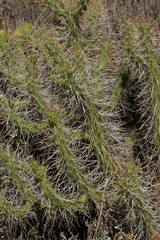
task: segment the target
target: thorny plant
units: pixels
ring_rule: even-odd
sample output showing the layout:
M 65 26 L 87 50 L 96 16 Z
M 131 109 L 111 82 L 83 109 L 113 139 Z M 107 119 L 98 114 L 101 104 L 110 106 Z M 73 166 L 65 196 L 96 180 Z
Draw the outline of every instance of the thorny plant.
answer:
M 111 97 L 112 104 L 106 103 L 104 95 L 107 94 L 104 76 L 110 57 L 110 48 L 100 29 L 101 25 L 105 24 L 105 19 L 101 17 L 101 9 L 104 1 L 76 1 L 72 7 L 70 0 L 63 1 L 63 5 L 54 0 L 45 0 L 46 4 L 52 9 L 59 19 L 59 24 L 55 23 L 52 29 L 39 28 L 35 29 L 28 23 L 16 28 L 12 33 L 1 32 L 0 37 L 1 74 L 0 91 L 0 140 L 1 188 L 0 205 L 1 215 L 13 221 L 18 218 L 17 224 L 25 229 L 24 238 L 37 238 L 41 235 L 47 239 L 58 239 L 66 231 L 66 237 L 77 235 L 77 239 L 81 238 L 80 231 L 86 231 L 88 221 L 92 227 L 92 216 L 95 215 L 97 225 L 96 232 L 87 232 L 88 238 L 99 237 L 102 232 L 107 237 L 114 237 L 123 232 L 135 239 L 149 239 L 157 233 L 159 228 L 159 220 L 154 185 L 150 186 L 146 180 L 146 174 L 141 169 L 141 163 L 137 166 L 134 156 L 130 157 L 126 153 L 134 144 L 132 139 L 125 144 L 120 139 L 115 139 L 115 123 L 112 119 L 117 118 L 115 110 L 124 96 L 127 86 L 131 86 L 135 91 L 133 102 L 137 102 L 137 98 L 142 100 L 141 93 L 143 89 L 137 90 L 137 84 L 145 79 L 149 80 L 148 94 L 153 124 L 153 134 L 157 149 L 152 150 L 159 154 L 160 143 L 159 114 L 159 80 L 158 58 L 154 50 L 154 46 L 147 24 L 140 28 L 140 51 L 132 40 L 132 27 L 130 23 L 125 23 L 122 37 L 124 42 L 123 47 L 124 55 L 121 66 L 120 75 Z M 141 102 L 138 102 L 136 110 L 138 111 L 139 121 L 136 125 L 135 139 L 143 124 L 143 111 L 141 111 Z M 112 220 L 104 226 L 102 222 L 106 214 L 103 208 L 108 205 L 107 211 Z M 52 225 L 50 231 L 46 230 Z M 75 229 L 80 229 L 77 234 Z M 34 233 L 39 235 L 33 237 Z M 131 93 L 127 89 L 127 94 Z

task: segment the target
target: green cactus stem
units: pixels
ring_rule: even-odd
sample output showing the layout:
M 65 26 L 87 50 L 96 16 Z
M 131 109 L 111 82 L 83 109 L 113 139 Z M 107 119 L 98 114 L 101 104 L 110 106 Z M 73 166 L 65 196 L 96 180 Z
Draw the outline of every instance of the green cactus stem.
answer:
M 82 108 L 87 119 L 88 124 L 88 129 L 90 133 L 90 137 L 91 143 L 95 152 L 97 159 L 99 159 L 101 163 L 102 168 L 105 172 L 107 168 L 109 171 L 113 171 L 114 167 L 113 166 L 113 162 L 109 156 L 110 152 L 110 151 L 106 144 L 106 140 L 102 132 L 102 129 L 99 122 L 99 118 L 94 104 L 85 93 L 76 83 L 76 82 L 72 80 L 70 76 L 66 77 L 66 81 L 64 82 L 63 80 L 59 80 L 60 84 L 64 83 L 65 85 L 77 99 L 77 101 L 80 101 Z M 55 81 L 55 76 L 53 79 L 51 76 L 51 81 Z
M 77 23 L 77 20 L 83 13 L 84 12 L 87 10 L 87 6 L 89 2 L 89 0 L 79 0 L 77 4 L 76 9 L 74 12 L 74 18 Z
M 21 218 L 23 218 L 27 216 L 30 212 L 36 200 L 33 195 L 32 192 L 27 185 L 20 172 L 22 169 L 22 167 L 19 161 L 18 161 L 14 158 L 9 156 L 5 151 L 1 150 L 0 151 L 0 161 L 4 162 L 6 166 L 6 169 L 9 175 L 9 176 L 15 185 L 18 190 L 18 192 L 22 195 L 24 202 L 25 202 L 23 206 L 15 207 L 10 203 L 9 204 L 3 196 L 0 197 L 0 208 L 3 213 L 11 216 L 15 216 Z
M 29 133 L 33 134 L 39 132 L 39 131 L 47 128 L 47 124 L 45 122 L 43 123 L 34 123 L 25 121 L 24 119 L 20 117 L 9 107 L 9 103 L 7 99 L 6 98 L 2 98 L 0 101 L 0 108 L 2 115 L 5 121 L 9 121 L 12 124 L 17 128 L 22 130 L 25 133 Z
M 29 163 L 24 163 L 19 160 L 12 157 L 8 155 L 8 153 L 2 150 L 0 150 L 0 160 L 4 162 L 6 165 L 6 169 L 11 179 L 15 184 L 19 192 L 22 196 L 25 203 L 24 205 L 19 207 L 15 207 L 10 203 L 2 196 L 0 198 L 0 208 L 3 213 L 11 216 L 15 216 L 19 218 L 24 218 L 29 214 L 31 210 L 34 206 L 34 203 L 38 200 L 33 196 L 32 192 L 26 184 L 26 183 L 23 179 L 20 172 L 22 170 L 26 173 L 35 177 L 35 178 L 39 183 L 39 187 L 42 193 L 43 193 L 47 200 L 50 199 L 51 203 L 53 206 L 57 206 L 62 210 L 73 211 L 75 212 L 82 208 L 88 198 L 87 195 L 82 195 L 78 198 L 73 200 L 69 200 L 64 198 L 58 194 L 54 188 L 51 185 L 47 179 L 45 172 L 45 167 L 39 166 L 36 161 L 32 161 L 29 165 Z M 43 203 L 42 206 L 43 208 Z
M 79 39 L 79 22 L 78 20 L 79 18 L 87 8 L 87 7 L 89 0 L 82 0 L 78 1 L 77 5 L 75 8 L 71 8 L 69 5 L 67 9 L 63 9 L 58 3 L 56 0 L 46 0 L 47 5 L 54 11 L 54 13 L 60 16 L 63 16 L 67 21 L 66 27 L 66 31 L 69 31 L 70 33 L 70 40 L 74 41 L 75 38 Z
M 149 29 L 147 25 L 146 24 L 141 27 L 141 33 L 142 45 L 144 48 L 144 53 L 146 65 L 147 66 L 146 71 L 147 76 L 150 82 L 150 94 L 152 105 L 152 110 L 154 125 L 155 137 L 158 149 L 158 158 L 160 155 L 160 73 L 158 68 L 159 63 L 159 59 L 157 55 L 154 50 L 154 46 L 151 38 L 151 34 Z
M 126 169 L 126 175 L 125 177 L 118 180 L 117 183 L 120 186 L 123 193 L 125 197 L 126 198 L 130 199 L 129 202 L 132 201 L 133 203 L 133 208 L 131 212 L 131 215 L 134 210 L 136 214 L 138 219 L 143 222 L 143 228 L 146 232 L 147 229 L 149 229 L 150 233 L 154 233 L 154 232 L 156 229 L 151 216 L 150 211 L 145 200 L 145 196 L 140 187 L 140 181 L 138 175 L 138 173 L 136 167 L 132 164 L 129 163 Z M 130 204 L 128 207 L 131 208 Z
M 44 96 L 43 96 L 40 88 L 37 83 L 37 80 L 32 79 L 34 78 L 29 78 L 28 81 L 28 89 L 34 102 L 37 106 L 38 107 L 38 111 L 42 114 L 47 112 L 48 106 L 44 99 Z
M 109 45 L 107 41 L 104 41 L 100 49 L 100 55 L 98 63 L 94 63 L 92 66 L 92 81 L 94 92 L 93 90 L 92 96 L 96 99 L 98 100 L 103 98 L 102 75 L 102 74 L 108 63 L 110 55 L 110 50 Z
M 40 88 L 36 82 L 35 80 L 31 79 L 30 82 L 33 85 L 29 85 L 29 89 L 37 105 L 40 112 L 41 113 L 43 113 L 46 118 L 47 119 L 50 126 L 55 132 L 55 139 L 58 150 L 59 155 L 63 158 L 70 175 L 75 181 L 77 181 L 83 193 L 88 194 L 89 194 L 92 199 L 96 201 L 95 202 L 99 204 L 100 202 L 100 198 L 99 196 L 94 189 L 89 183 L 87 179 L 83 176 L 83 172 L 82 171 L 78 166 L 75 160 L 74 154 L 72 152 L 69 147 L 68 140 L 64 131 L 63 130 L 63 125 L 60 120 L 56 109 L 54 109 L 50 111 L 44 97 L 43 96 Z
M 66 10 L 65 10 L 58 4 L 57 0 L 45 0 L 46 3 L 55 13 L 56 14 L 60 16 L 62 16 L 66 18 L 67 18 L 67 15 Z
M 5 71 L 4 74 L 5 78 L 6 76 L 7 81 L 11 83 L 12 84 L 14 85 L 12 86 L 19 87 L 25 87 L 27 83 L 26 84 L 26 80 L 23 80 L 17 77 L 16 74 L 10 71 Z
M 79 210 L 83 207 L 84 204 L 87 199 L 87 197 L 86 195 L 82 195 L 77 199 L 73 200 L 69 200 L 64 198 L 57 193 L 56 191 L 51 185 L 47 179 L 45 172 L 45 168 L 41 166 L 38 165 L 36 161 L 32 161 L 31 166 L 31 168 L 35 178 L 39 183 L 39 187 L 45 196 L 46 198 L 50 200 L 52 205 L 57 206 L 61 209 L 65 209 L 69 211 L 73 210 L 75 212 Z

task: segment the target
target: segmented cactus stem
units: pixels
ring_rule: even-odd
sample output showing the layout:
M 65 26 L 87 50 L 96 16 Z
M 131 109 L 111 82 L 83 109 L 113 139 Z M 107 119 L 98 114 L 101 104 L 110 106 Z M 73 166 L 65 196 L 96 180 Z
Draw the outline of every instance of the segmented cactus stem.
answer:
M 50 111 L 49 108 L 47 113 L 47 104 L 45 101 L 44 97 L 42 96 L 40 88 L 36 83 L 34 80 L 34 86 L 29 86 L 31 93 L 32 91 L 32 96 L 36 99 L 36 103 L 38 107 L 39 111 L 45 115 L 51 128 L 55 131 L 55 139 L 59 154 L 63 158 L 67 168 L 70 176 L 76 181 L 77 181 L 83 193 L 88 194 L 89 194 L 92 199 L 96 201 L 95 202 L 99 204 L 100 202 L 100 198 L 94 189 L 89 183 L 88 181 L 83 174 L 82 170 L 80 169 L 76 163 L 74 155 L 70 149 L 65 133 L 63 130 L 63 126 L 60 121 L 58 117 L 58 114 L 56 110 Z M 32 78 L 32 82 L 33 84 L 33 80 Z
M 39 131 L 47 128 L 47 124 L 43 123 L 36 123 L 28 122 L 26 121 L 15 113 L 13 109 L 9 107 L 9 103 L 7 99 L 8 98 L 2 98 L 0 102 L 0 106 L 2 117 L 5 121 L 7 121 L 17 128 L 21 130 L 25 133 L 29 133 L 31 134 L 38 133 Z
M 40 190 L 44 195 L 46 198 L 46 200 L 50 200 L 52 205 L 54 206 L 58 206 L 61 210 L 73 211 L 75 212 L 82 208 L 88 198 L 87 195 L 81 195 L 78 199 L 70 200 L 64 198 L 56 192 L 56 190 L 52 187 L 47 178 L 45 172 L 45 167 L 38 165 L 36 161 L 32 161 L 29 165 L 29 163 L 24 163 L 19 160 L 12 157 L 8 155 L 8 153 L 2 150 L 0 150 L 0 160 L 5 163 L 7 171 L 11 179 L 14 183 L 15 184 L 18 191 L 23 197 L 23 199 L 25 203 L 23 206 L 15 207 L 4 198 L 6 197 L 0 197 L 0 201 L 1 203 L 0 208 L 3 212 L 4 214 L 8 214 L 11 216 L 16 216 L 20 218 L 23 218 L 27 216 L 31 211 L 31 210 L 34 206 L 34 203 L 39 200 L 33 196 L 32 192 L 27 185 L 26 182 L 21 175 L 21 170 L 35 178 L 35 180 L 39 182 L 39 186 Z M 43 206 L 44 202 L 43 204 L 42 202 L 42 208 Z
M 88 120 L 88 129 L 90 133 L 90 140 L 96 155 L 98 160 L 100 160 L 102 168 L 105 172 L 107 169 L 112 172 L 114 168 L 114 165 L 112 160 L 109 155 L 110 151 L 106 144 L 106 141 L 102 131 L 102 129 L 99 122 L 99 118 L 97 112 L 96 113 L 96 108 L 94 104 L 80 87 L 69 77 L 65 80 L 67 81 L 61 81 L 60 79 L 60 83 L 66 84 L 65 85 L 77 99 L 81 104 L 84 111 L 84 114 Z M 52 81 L 55 81 L 55 78 L 51 78 Z
M 154 46 L 151 38 L 151 34 L 149 29 L 147 25 L 146 24 L 141 27 L 141 34 L 142 46 L 144 47 L 144 51 L 145 61 L 147 67 L 146 70 L 146 74 L 150 82 L 150 91 L 149 91 L 152 104 L 152 112 L 154 125 L 155 137 L 158 149 L 158 158 L 160 155 L 160 73 L 158 69 L 159 59 L 157 54 L 156 54 L 154 50 Z
M 10 203 L 9 204 L 3 196 L 0 197 L 0 208 L 3 213 L 8 214 L 11 216 L 15 216 L 21 218 L 23 218 L 27 216 L 31 211 L 32 207 L 34 204 L 36 200 L 33 195 L 32 192 L 27 185 L 20 172 L 22 169 L 22 167 L 19 161 L 18 161 L 12 157 L 9 156 L 5 151 L 1 150 L 0 151 L 0 160 L 5 163 L 7 172 L 8 172 L 9 176 L 15 185 L 18 190 L 18 192 L 22 195 L 24 202 L 25 202 L 23 206 L 15 207 Z
M 57 0 L 45 0 L 45 1 L 50 8 L 57 14 L 61 16 L 67 17 L 66 11 L 58 4 Z
M 73 211 L 75 212 L 79 210 L 82 208 L 87 198 L 87 196 L 85 195 L 79 197 L 79 199 L 71 200 L 66 199 L 64 198 L 56 192 L 56 191 L 51 185 L 47 179 L 46 177 L 45 170 L 43 167 L 38 165 L 36 161 L 32 161 L 31 165 L 28 167 L 31 167 L 33 173 L 35 178 L 39 183 L 40 184 L 39 186 L 45 197 L 50 200 L 52 205 L 58 206 L 61 210 L 65 209 L 69 211 Z
M 133 212 L 134 210 L 137 215 L 137 219 L 138 217 L 140 222 L 141 220 L 143 224 L 143 229 L 147 230 L 148 228 L 151 233 L 155 233 L 154 232 L 156 228 L 153 222 L 152 221 L 150 214 L 150 211 L 148 207 L 146 202 L 144 193 L 142 191 L 142 187 L 140 187 L 141 184 L 138 175 L 138 173 L 135 166 L 134 165 L 129 163 L 127 167 L 126 168 L 126 176 L 123 178 L 122 178 L 117 182 L 123 192 L 124 196 L 130 199 L 129 201 L 133 201 L 133 206 L 129 206 L 130 208 L 133 207 Z

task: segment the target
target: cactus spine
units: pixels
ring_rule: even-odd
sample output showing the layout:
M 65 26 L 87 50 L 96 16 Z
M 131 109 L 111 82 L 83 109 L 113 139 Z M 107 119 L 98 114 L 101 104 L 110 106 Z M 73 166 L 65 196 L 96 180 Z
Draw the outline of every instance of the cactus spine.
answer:
M 88 181 L 83 174 L 82 170 L 79 168 L 75 160 L 74 154 L 71 151 L 65 134 L 63 130 L 63 126 L 58 118 L 58 114 L 56 110 L 56 108 L 54 111 L 50 111 L 47 107 L 48 106 L 43 96 L 42 95 L 39 87 L 33 79 L 32 80 L 32 84 L 34 81 L 34 87 L 29 85 L 29 88 L 31 92 L 34 99 L 36 99 L 36 102 L 38 106 L 38 108 L 41 113 L 43 112 L 47 119 L 50 126 L 55 132 L 56 136 L 55 137 L 56 144 L 59 151 L 58 151 L 60 156 L 63 157 L 65 163 L 69 172 L 69 175 L 76 181 L 77 181 L 83 193 L 88 194 L 89 194 L 92 199 L 96 201 L 95 202 L 99 204 L 100 202 L 100 198 L 94 189 L 89 183 Z
M 150 95 L 152 106 L 152 111 L 154 126 L 155 136 L 156 142 L 158 149 L 158 158 L 160 155 L 160 83 L 159 78 L 160 80 L 160 74 L 158 68 L 158 62 L 159 60 L 157 55 L 154 50 L 154 46 L 152 41 L 151 38 L 151 34 L 149 29 L 147 25 L 143 25 L 141 28 L 141 35 L 142 45 L 144 49 L 144 53 L 145 59 L 144 58 L 146 69 L 146 74 L 149 80 L 150 84 L 150 88 L 149 93 L 150 91 Z
M 31 191 L 28 186 L 27 186 L 25 181 L 21 175 L 20 171 L 22 168 L 21 163 L 15 159 L 9 156 L 5 151 L 1 150 L 0 151 L 0 160 L 6 164 L 6 169 L 10 177 L 16 186 L 18 190 L 19 193 L 22 194 L 23 199 L 25 203 L 24 205 L 19 207 L 15 207 L 10 203 L 8 203 L 2 195 L 0 198 L 0 209 L 1 209 L 3 213 L 8 214 L 11 216 L 14 216 L 22 218 L 26 217 L 31 211 L 32 207 L 33 206 L 36 200 L 33 195 Z
M 110 70 L 112 59 L 112 51 L 105 37 L 100 38 L 102 30 L 99 26 L 101 11 L 101 1 L 92 1 L 84 0 L 76 1 L 68 0 L 64 1 L 47 0 L 45 1 L 56 15 L 53 29 L 40 28 L 36 29 L 29 24 L 17 28 L 13 34 L 0 33 L 0 55 L 1 59 L 0 90 L 0 149 L 0 163 L 2 167 L 0 174 L 0 194 L 0 212 L 1 216 L 7 215 L 13 224 L 25 224 L 26 230 L 22 237 L 31 238 L 27 232 L 32 224 L 39 233 L 46 239 L 54 238 L 69 238 L 81 227 L 86 229 L 88 238 L 92 238 L 94 234 L 88 234 L 95 224 L 105 232 L 105 237 L 120 238 L 123 230 L 127 239 L 127 233 L 131 231 L 131 238 L 139 240 L 144 239 L 150 239 L 159 227 L 155 193 L 152 179 L 147 183 L 150 173 L 142 172 L 140 160 L 132 154 L 140 136 L 145 137 L 140 131 L 143 127 L 143 108 L 141 100 L 145 101 L 141 85 L 145 78 L 147 85 L 148 97 L 151 101 L 151 115 L 154 126 L 155 141 L 159 150 L 159 110 L 160 106 L 159 87 L 158 57 L 153 50 L 153 45 L 148 28 L 143 25 L 137 39 L 133 34 L 133 27 L 128 21 L 123 28 L 123 55 L 116 87 L 114 88 L 111 100 L 115 104 L 108 107 L 105 96 L 109 93 L 111 88 L 102 88 L 108 86 L 106 76 Z M 127 129 L 123 128 L 119 112 L 122 108 L 126 111 L 128 106 L 133 121 Z M 6 185 L 7 180 L 13 183 L 14 187 Z M 96 229 L 95 238 L 102 238 Z M 111 223 L 105 222 L 107 212 Z M 134 109 L 138 116 L 138 120 L 134 118 Z M 19 223 L 14 223 L 14 218 L 18 219 Z M 121 137 L 121 129 L 123 134 L 126 129 L 125 135 Z M 31 237 L 39 239 L 40 235 Z M 67 229 L 67 233 L 59 231 Z M 131 102 L 127 99 L 131 96 Z M 14 195 L 13 201 L 10 199 Z

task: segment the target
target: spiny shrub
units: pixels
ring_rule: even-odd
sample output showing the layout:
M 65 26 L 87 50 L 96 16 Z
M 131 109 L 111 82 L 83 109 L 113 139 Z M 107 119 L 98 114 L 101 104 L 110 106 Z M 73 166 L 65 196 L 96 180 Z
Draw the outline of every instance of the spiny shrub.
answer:
M 149 80 L 149 96 L 151 100 L 152 108 L 152 116 L 154 127 L 155 140 L 157 145 L 158 158 L 160 155 L 160 120 L 159 122 L 160 116 L 160 111 L 159 113 L 160 105 L 160 93 L 159 95 L 160 89 L 160 82 L 159 80 L 160 76 L 158 62 L 159 62 L 159 58 L 154 48 L 153 42 L 151 38 L 151 34 L 148 26 L 144 24 L 141 28 L 141 35 L 143 51 L 144 57 L 145 55 L 144 60 L 146 68 L 146 73 L 147 77 Z
M 122 60 L 121 67 L 119 82 L 117 86 L 114 91 L 115 101 L 117 104 L 122 96 L 124 99 L 124 94 L 125 90 L 127 95 L 130 99 L 130 103 L 126 101 L 129 105 L 125 107 L 130 109 L 131 118 L 130 122 L 135 130 L 135 135 L 137 135 L 137 143 L 139 151 L 139 155 L 142 159 L 142 161 L 147 162 L 147 150 L 141 147 L 143 141 L 148 149 L 148 161 L 152 161 L 155 157 L 155 154 L 159 158 L 159 115 L 159 84 L 158 55 L 155 50 L 151 37 L 150 31 L 147 25 L 143 25 L 139 30 L 139 37 L 135 40 L 132 35 L 133 29 L 131 24 L 128 21 L 124 26 L 123 38 L 124 42 L 124 59 Z M 149 147 L 149 142 L 152 142 L 157 146 L 155 150 L 152 143 Z
M 0 79 L 0 144 L 1 184 L 0 209 L 4 225 L 9 218 L 11 224 L 10 233 L 17 239 L 20 231 L 24 239 L 58 239 L 74 237 L 74 239 L 97 238 L 103 233 L 105 238 L 121 236 L 122 231 L 134 239 L 150 239 L 158 230 L 158 225 L 156 205 L 156 197 L 145 180 L 146 176 L 135 163 L 134 155 L 129 156 L 128 152 L 132 146 L 133 138 L 130 143 L 122 143 L 117 131 L 115 136 L 115 123 L 109 115 L 118 119 L 114 109 L 118 107 L 118 103 L 123 99 L 125 90 L 130 86 L 134 88 L 140 73 L 135 70 L 138 65 L 148 76 L 153 67 L 150 63 L 150 57 L 142 58 L 148 53 L 136 51 L 131 34 L 131 26 L 127 23 L 124 27 L 124 55 L 118 83 L 113 91 L 112 100 L 116 103 L 113 110 L 113 104 L 105 103 L 105 91 L 103 87 L 108 64 L 110 60 L 110 47 L 97 25 L 105 23 L 100 11 L 103 1 L 75 1 L 72 7 L 69 0 L 64 1 L 46 0 L 46 2 L 59 19 L 59 25 L 56 20 L 52 30 L 40 26 L 37 30 L 27 23 L 10 33 L 0 32 L 0 39 L 1 72 Z M 158 84 L 153 86 L 151 82 L 153 89 L 148 92 L 153 104 L 152 109 L 158 97 Z M 158 116 L 158 105 L 152 116 L 155 125 L 154 130 L 157 134 L 155 139 L 159 145 L 157 121 Z M 145 41 L 147 29 L 142 29 L 143 49 L 147 48 L 149 40 Z M 132 131 L 136 126 L 136 134 L 141 126 L 137 122 L 130 127 Z M 153 84 L 159 75 L 157 70 L 151 77 Z M 111 223 L 106 222 L 106 213 L 111 219 Z M 132 97 L 136 98 L 140 91 L 136 90 Z M 19 231 L 14 232 L 13 227 L 15 223 Z M 128 91 L 124 100 L 128 101 Z M 155 216 L 151 216 L 150 211 L 154 211 Z M 93 231 L 95 223 L 98 227 Z M 121 124 L 119 119 L 116 124 Z
M 111 98 L 115 106 L 120 108 L 121 116 L 125 128 L 129 134 L 130 144 L 127 140 L 126 143 L 133 146 L 132 152 L 136 161 L 140 161 L 145 170 L 149 166 L 151 188 L 154 188 L 154 174 L 159 175 L 159 167 L 156 160 L 159 159 L 159 121 L 157 121 L 159 113 L 159 91 L 159 80 L 158 54 L 153 44 L 149 28 L 146 24 L 141 26 L 138 30 L 138 34 L 133 35 L 134 30 L 133 26 L 130 22 L 126 22 L 123 27 L 122 39 L 123 41 L 123 58 L 121 62 L 121 66 L 118 79 Z M 150 213 L 148 208 L 148 213 L 146 212 L 147 208 L 144 206 L 145 202 L 141 194 L 142 190 L 138 190 L 138 186 L 140 186 L 140 181 L 135 188 L 137 180 L 135 178 L 134 183 L 128 185 L 126 176 L 124 182 L 122 177 L 119 183 L 124 192 L 124 197 L 128 196 L 130 198 L 136 197 L 134 201 L 135 211 L 138 211 L 141 218 L 139 220 L 142 224 L 137 230 L 138 237 L 141 238 L 145 231 L 150 228 L 151 232 L 155 232 L 155 226 L 153 223 L 148 225 Z M 127 192 L 131 186 L 132 190 L 129 192 L 134 195 L 131 196 Z M 131 171 L 129 177 L 131 181 Z M 147 182 L 145 180 L 145 184 L 147 188 Z M 138 210 L 143 209 L 141 213 Z M 148 180 L 148 175 L 146 177 Z M 134 209 L 132 213 L 133 215 Z

